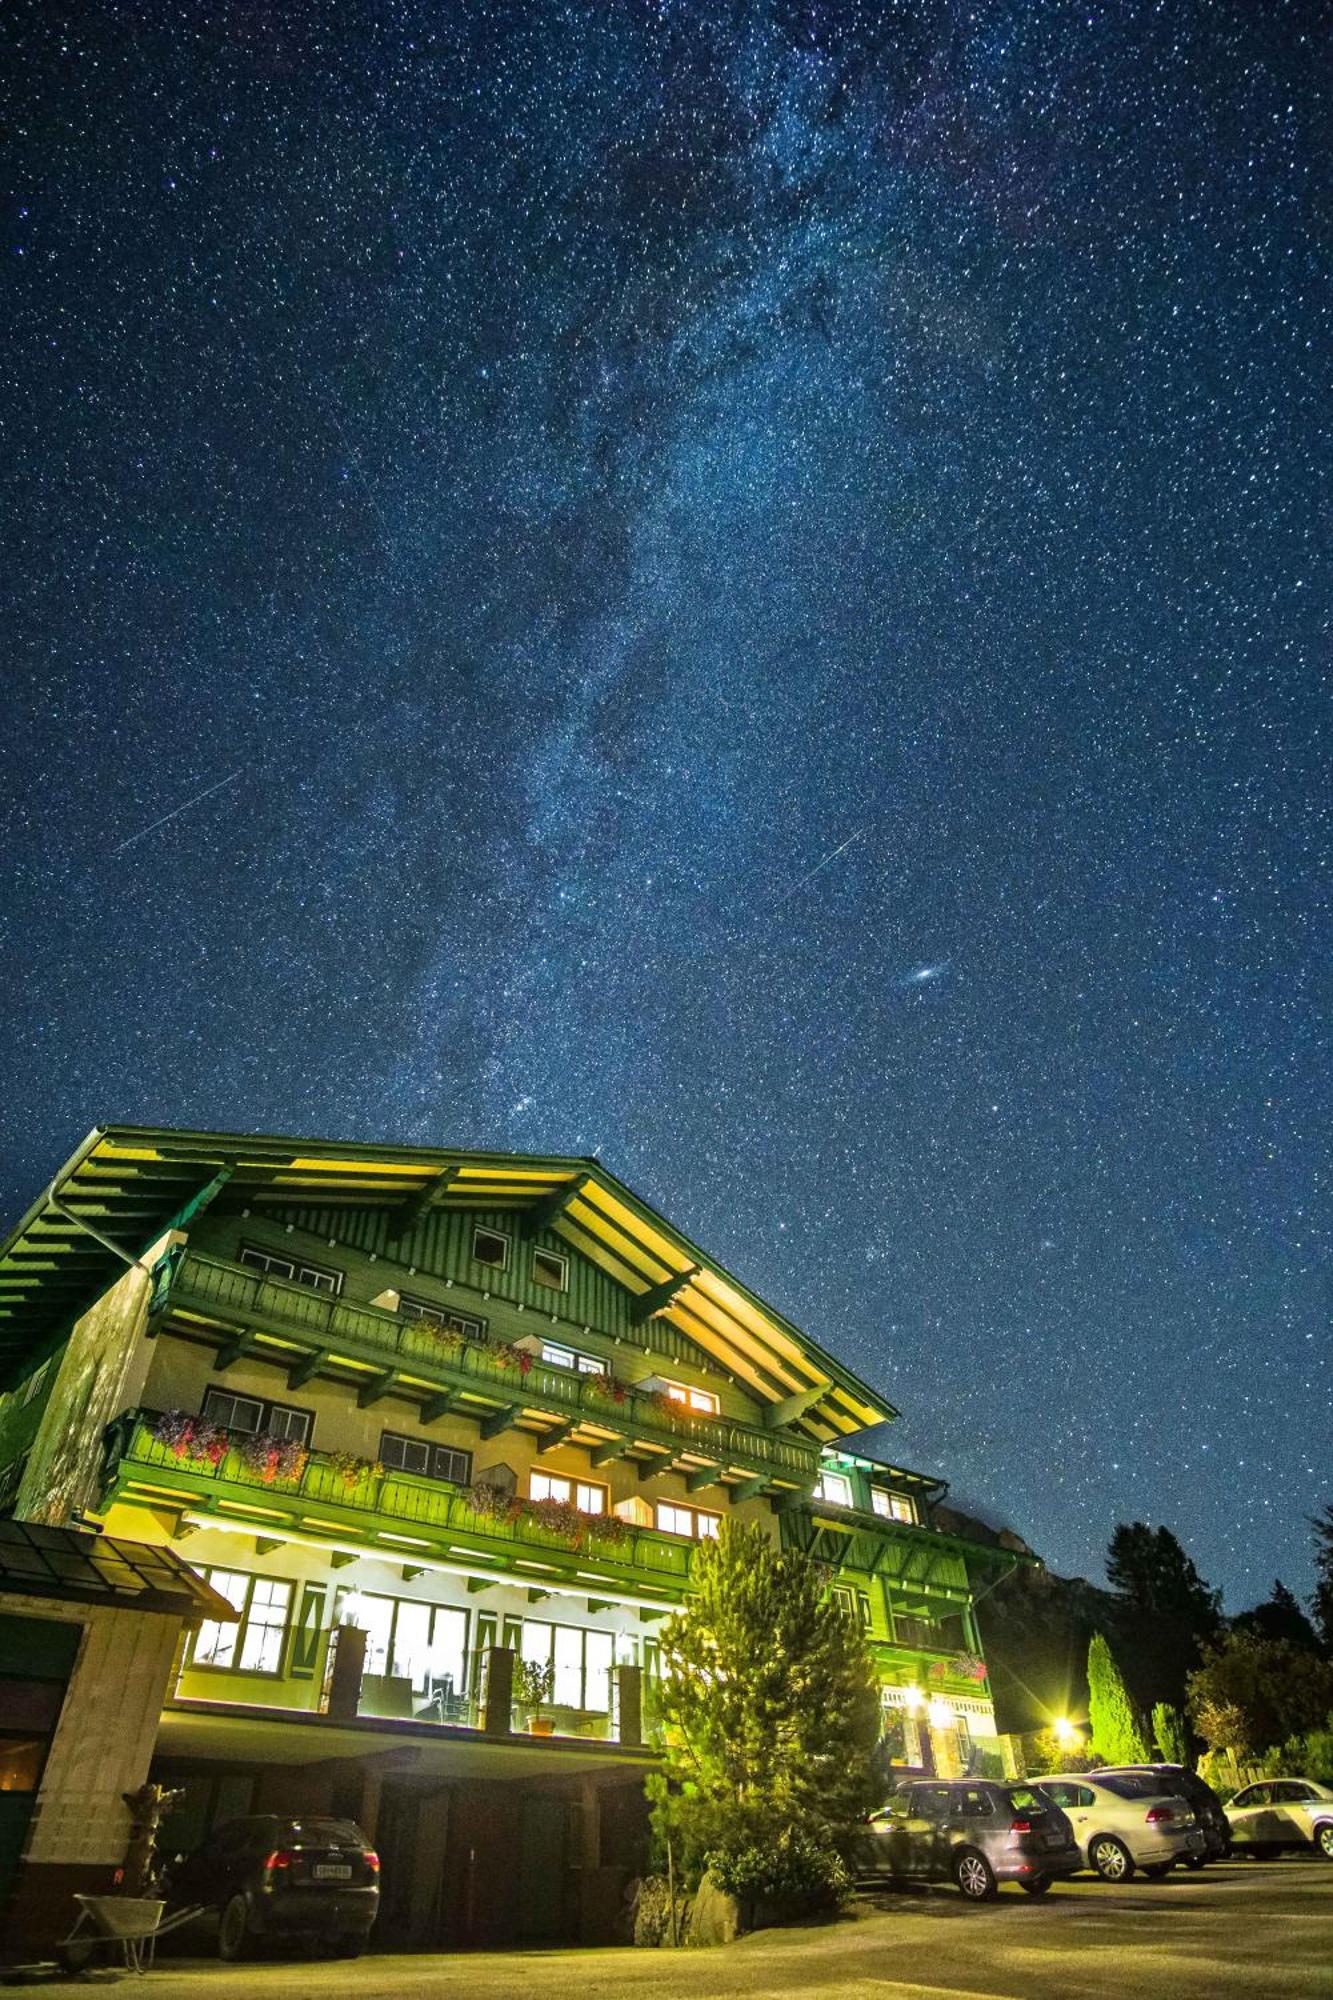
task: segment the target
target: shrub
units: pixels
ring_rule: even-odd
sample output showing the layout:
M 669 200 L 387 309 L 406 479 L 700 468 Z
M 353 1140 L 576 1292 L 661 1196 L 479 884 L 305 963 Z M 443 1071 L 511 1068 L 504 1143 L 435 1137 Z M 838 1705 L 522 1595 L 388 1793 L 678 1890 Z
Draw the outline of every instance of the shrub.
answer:
M 852 1885 L 848 1870 L 836 1850 L 826 1841 L 800 1827 L 788 1825 L 773 1839 L 708 1853 L 707 1870 L 720 1888 L 734 1897 L 751 1916 L 759 1905 L 782 1919 L 836 1911 L 845 1901 Z

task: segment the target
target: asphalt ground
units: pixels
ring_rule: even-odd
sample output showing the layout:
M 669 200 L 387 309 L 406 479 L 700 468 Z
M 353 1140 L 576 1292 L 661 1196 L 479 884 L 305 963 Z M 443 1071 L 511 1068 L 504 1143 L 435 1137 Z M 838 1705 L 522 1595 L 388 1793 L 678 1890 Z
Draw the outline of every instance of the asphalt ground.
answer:
M 1008 1888 L 989 1906 L 969 1907 L 951 1887 L 878 1892 L 860 1899 L 851 1918 L 818 1927 L 756 1934 L 729 1948 L 687 1952 L 561 1949 L 499 1953 L 367 1955 L 354 1962 L 271 1960 L 230 1967 L 213 1960 L 168 1959 L 128 1990 L 152 2000 L 413 2000 L 500 2000 L 501 1995 L 540 2000 L 723 2000 L 798 1995 L 810 2000 L 1082 2000 L 1114 1995 L 1141 2000 L 1333 2000 L 1333 1865 L 1313 1859 L 1228 1864 L 1117 1888 L 1089 1879 L 1060 1884 L 1039 1902 Z M 88 1994 L 88 1985 L 62 1980 L 38 1990 L 54 1995 Z

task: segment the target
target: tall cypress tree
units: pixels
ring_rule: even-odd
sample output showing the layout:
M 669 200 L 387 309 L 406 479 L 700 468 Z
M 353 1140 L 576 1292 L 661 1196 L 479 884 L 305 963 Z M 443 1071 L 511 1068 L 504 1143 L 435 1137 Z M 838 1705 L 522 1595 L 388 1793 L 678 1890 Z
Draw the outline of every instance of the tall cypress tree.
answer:
M 1110 1765 L 1146 1763 L 1151 1757 L 1146 1731 L 1105 1637 L 1097 1632 L 1090 1642 L 1088 1658 L 1089 1714 L 1092 1748 Z

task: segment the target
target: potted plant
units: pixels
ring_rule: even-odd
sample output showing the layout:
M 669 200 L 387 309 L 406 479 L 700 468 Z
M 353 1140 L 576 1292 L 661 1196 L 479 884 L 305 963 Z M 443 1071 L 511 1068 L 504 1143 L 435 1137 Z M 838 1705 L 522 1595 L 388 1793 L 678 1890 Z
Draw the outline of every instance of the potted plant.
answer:
M 536 1736 L 549 1736 L 553 1734 L 554 1725 L 552 1717 L 540 1713 L 543 1706 L 550 1698 L 554 1680 L 553 1668 L 550 1664 L 521 1659 L 515 1663 L 513 1693 L 515 1705 L 528 1711 L 528 1732 Z

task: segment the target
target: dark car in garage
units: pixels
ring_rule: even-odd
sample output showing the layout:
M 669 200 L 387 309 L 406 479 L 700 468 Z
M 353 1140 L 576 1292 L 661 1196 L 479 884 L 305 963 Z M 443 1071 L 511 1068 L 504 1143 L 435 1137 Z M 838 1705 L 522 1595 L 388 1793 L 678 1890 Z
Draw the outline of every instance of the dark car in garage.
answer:
M 248 1957 L 265 1943 L 289 1942 L 351 1958 L 364 1950 L 378 1910 L 380 1863 L 367 1837 L 353 1821 L 337 1818 L 258 1815 L 222 1823 L 190 1856 L 177 1856 L 164 1875 L 164 1892 L 172 1908 L 201 1906 L 203 1922 L 215 1924 L 219 1954 L 228 1961 Z

